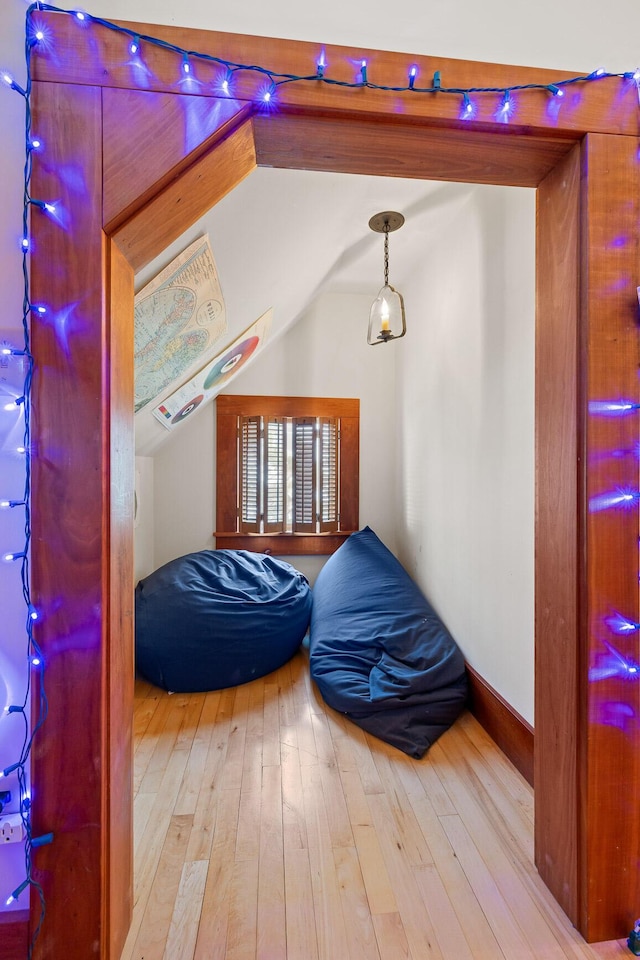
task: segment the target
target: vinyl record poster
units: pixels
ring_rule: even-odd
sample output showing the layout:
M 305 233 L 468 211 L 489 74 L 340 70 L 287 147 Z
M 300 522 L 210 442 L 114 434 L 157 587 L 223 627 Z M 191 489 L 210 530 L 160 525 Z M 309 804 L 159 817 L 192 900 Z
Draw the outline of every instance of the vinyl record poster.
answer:
M 170 431 L 215 397 L 260 350 L 267 338 L 271 328 L 272 309 L 269 309 L 230 345 L 201 369 L 197 374 L 153 409 L 153 415 Z

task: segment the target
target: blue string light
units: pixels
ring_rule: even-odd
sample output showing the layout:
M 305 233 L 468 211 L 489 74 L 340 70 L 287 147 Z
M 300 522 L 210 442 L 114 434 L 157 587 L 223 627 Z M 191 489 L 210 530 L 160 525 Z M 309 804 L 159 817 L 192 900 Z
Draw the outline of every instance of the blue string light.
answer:
M 618 613 L 616 613 L 605 618 L 605 622 L 611 631 L 619 635 L 628 635 L 640 630 L 640 623 L 630 619 Z
M 640 410 L 640 403 L 623 399 L 612 401 L 602 401 L 594 400 L 589 402 L 588 407 L 590 415 L 598 415 L 612 417 L 621 417 Z
M 241 72 L 261 74 L 274 87 L 290 83 L 319 81 L 328 85 L 356 89 L 364 88 L 397 93 L 408 92 L 423 94 L 441 93 L 469 99 L 471 95 L 498 94 L 502 96 L 500 118 L 506 121 L 513 112 L 513 94 L 528 91 L 544 91 L 552 93 L 554 97 L 562 98 L 568 86 L 609 78 L 631 78 L 640 83 L 639 71 L 611 73 L 600 67 L 588 74 L 582 74 L 553 82 L 513 84 L 506 87 L 482 86 L 464 88 L 443 86 L 440 70 L 434 72 L 432 85 L 427 87 L 416 87 L 417 67 L 411 67 L 408 72 L 407 83 L 402 85 L 385 85 L 372 82 L 369 76 L 369 64 L 366 58 L 361 58 L 357 79 L 351 81 L 335 79 L 327 75 L 327 65 L 324 52 L 315 64 L 315 71 L 307 75 L 300 75 L 280 72 L 259 64 L 244 64 L 195 50 L 187 50 L 168 41 L 149 35 L 137 33 L 132 29 L 83 11 L 66 9 L 42 2 L 32 3 L 27 12 L 28 17 L 34 9 L 70 15 L 84 25 L 94 24 L 120 34 L 127 39 L 127 53 L 137 54 L 142 44 L 173 51 L 181 58 L 183 74 L 191 75 L 193 61 L 201 61 L 221 66 L 234 73 Z M 463 100 L 461 119 L 472 119 L 476 112 L 474 107 L 468 108 L 467 101 Z M 228 74 L 221 85 L 226 94 L 230 85 L 230 78 Z M 264 102 L 265 87 L 257 96 Z M 10 76 L 7 82 L 15 85 L 15 80 Z M 269 101 L 274 101 L 272 92 Z
M 592 496 L 589 501 L 589 512 L 594 513 L 613 508 L 620 509 L 629 509 L 638 504 L 640 500 L 640 491 L 629 488 L 624 488 L 620 487 L 613 490 Z
M 0 769 L 0 779 L 5 780 L 15 777 L 18 785 L 19 811 L 24 831 L 24 858 L 25 878 L 5 901 L 8 906 L 28 890 L 35 891 L 41 909 L 33 924 L 31 941 L 28 948 L 28 958 L 32 957 L 35 944 L 45 917 L 46 907 L 43 888 L 35 878 L 32 854 L 35 848 L 53 840 L 53 834 L 34 839 L 32 832 L 32 809 L 28 777 L 33 742 L 46 718 L 47 706 L 44 658 L 33 631 L 40 615 L 32 601 L 29 564 L 31 532 L 31 391 L 33 372 L 33 359 L 30 346 L 30 323 L 32 318 L 42 319 L 47 311 L 45 305 L 31 304 L 28 258 L 31 251 L 29 217 L 31 208 L 35 207 L 48 214 L 56 214 L 56 206 L 51 201 L 32 198 L 30 192 L 33 154 L 43 149 L 42 141 L 31 131 L 31 101 L 32 80 L 30 63 L 32 51 L 45 46 L 45 32 L 31 22 L 30 14 L 42 4 L 32 4 L 27 11 L 25 30 L 26 85 L 22 87 L 7 71 L 2 73 L 2 80 L 8 88 L 23 97 L 25 105 L 25 151 L 22 230 L 20 245 L 22 257 L 23 292 L 22 325 L 23 344 L 19 348 L 14 346 L 3 348 L 2 354 L 23 364 L 23 383 L 21 395 L 13 400 L 11 407 L 19 412 L 23 423 L 23 439 L 16 452 L 24 456 L 24 487 L 22 496 L 0 500 L 0 507 L 24 512 L 24 539 L 21 548 L 6 554 L 4 559 L 19 566 L 25 614 L 26 664 L 23 700 L 9 705 L 4 715 L 18 717 L 22 727 L 22 739 L 17 749 L 17 759 Z M 35 688 L 32 683 L 32 671 L 37 670 L 38 682 Z

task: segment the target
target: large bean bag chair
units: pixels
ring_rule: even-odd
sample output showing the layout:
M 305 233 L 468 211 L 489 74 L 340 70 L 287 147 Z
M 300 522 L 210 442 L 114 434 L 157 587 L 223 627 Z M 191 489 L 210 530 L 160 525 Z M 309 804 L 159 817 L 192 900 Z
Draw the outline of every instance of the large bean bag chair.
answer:
M 135 630 L 136 666 L 140 675 L 155 685 L 171 692 L 191 692 L 220 689 L 244 683 L 273 671 L 291 658 L 299 647 L 308 628 L 312 602 L 311 593 L 307 579 L 288 563 L 273 557 L 242 550 L 202 550 L 169 562 L 138 583 L 135 596 Z
M 415 758 L 420 758 L 433 742 L 454 722 L 465 706 L 467 690 L 465 667 L 460 649 L 423 594 L 398 561 L 369 527 L 351 535 L 322 568 L 313 589 L 313 606 L 309 640 L 311 673 L 325 701 L 364 729 Z

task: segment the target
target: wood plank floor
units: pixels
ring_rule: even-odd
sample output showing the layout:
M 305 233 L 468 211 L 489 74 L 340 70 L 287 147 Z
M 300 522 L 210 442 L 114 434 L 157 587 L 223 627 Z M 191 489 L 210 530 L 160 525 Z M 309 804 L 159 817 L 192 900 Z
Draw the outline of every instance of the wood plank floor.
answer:
M 278 672 L 238 688 L 204 694 L 169 695 L 140 681 L 137 685 L 135 719 L 135 904 L 132 925 L 121 960 L 501 960 L 604 960 L 630 956 L 624 940 L 587 946 L 549 895 L 533 867 L 533 794 L 528 785 L 470 715 L 466 714 L 417 762 L 368 735 L 325 706 L 309 678 L 306 653 L 302 651 Z

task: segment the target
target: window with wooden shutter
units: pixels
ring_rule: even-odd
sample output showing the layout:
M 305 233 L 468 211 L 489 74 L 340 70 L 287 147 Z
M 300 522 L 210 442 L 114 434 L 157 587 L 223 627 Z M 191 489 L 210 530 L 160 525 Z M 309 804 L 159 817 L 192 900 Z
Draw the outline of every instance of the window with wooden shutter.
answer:
M 216 537 L 218 546 L 276 552 L 281 555 L 301 553 L 332 553 L 358 525 L 359 451 L 359 401 L 328 398 L 298 398 L 227 396 L 217 397 L 217 482 Z

